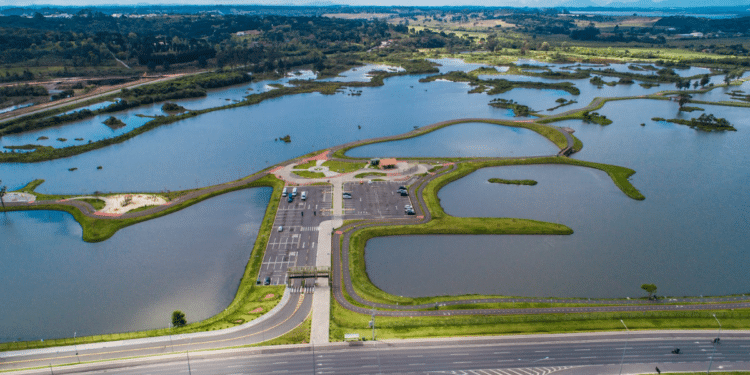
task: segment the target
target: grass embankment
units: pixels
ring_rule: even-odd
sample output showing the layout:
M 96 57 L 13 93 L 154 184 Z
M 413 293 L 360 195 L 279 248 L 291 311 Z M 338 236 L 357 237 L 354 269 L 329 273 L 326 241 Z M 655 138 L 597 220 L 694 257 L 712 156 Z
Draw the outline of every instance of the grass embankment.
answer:
M 504 126 L 525 128 L 533 131 L 543 136 L 555 144 L 561 150 L 567 147 L 567 139 L 561 132 L 551 127 L 536 123 L 507 121 L 490 119 L 462 119 L 460 120 L 448 121 L 418 129 L 410 132 L 387 139 L 365 141 L 336 150 L 330 157 L 337 158 L 360 159 L 350 157 L 345 155 L 350 149 L 366 145 L 407 139 L 421 136 L 448 126 L 456 125 L 466 123 L 474 123 L 479 122 L 499 125 Z M 400 158 L 404 160 L 410 158 Z M 446 158 L 439 158 L 442 160 Z
M 364 173 L 357 174 L 353 177 L 356 178 L 364 178 L 372 176 L 374 177 L 387 176 L 387 174 L 386 173 L 378 172 L 366 172 Z
M 106 203 L 103 200 L 91 198 L 84 198 L 86 199 L 81 199 L 79 200 L 88 203 L 96 210 L 100 210 L 104 208 Z
M 330 160 L 323 163 L 322 166 L 328 167 L 330 171 L 341 173 L 347 173 L 355 171 L 364 168 L 366 165 L 361 162 L 345 162 Z
M 170 329 L 169 328 L 142 331 L 85 336 L 79 336 L 75 338 L 46 339 L 42 341 L 31 341 L 0 343 L 0 351 L 31 349 L 60 346 L 132 339 L 189 333 L 210 331 L 232 327 L 250 321 L 259 317 L 277 305 L 280 300 L 284 290 L 284 286 L 255 286 L 242 297 L 240 302 L 230 311 L 234 303 L 228 308 L 215 316 L 199 322 L 191 323 L 183 327 Z M 273 298 L 264 298 L 269 294 L 274 294 Z M 251 312 L 257 309 L 263 309 L 258 312 Z M 165 315 L 165 320 L 169 317 Z
M 295 169 L 307 169 L 316 166 L 316 160 L 311 160 L 311 161 L 301 164 L 296 165 L 292 168 Z
M 538 182 L 534 180 L 512 180 L 497 178 L 492 178 L 488 180 L 491 183 L 505 184 L 522 185 L 532 186 L 537 185 Z
M 55 210 L 69 212 L 83 228 L 83 240 L 87 242 L 99 242 L 108 239 L 121 228 L 172 213 L 209 198 L 232 191 L 253 187 L 274 187 L 274 193 L 279 195 L 284 183 L 273 176 L 266 176 L 256 181 L 245 185 L 232 187 L 204 194 L 184 202 L 177 204 L 157 213 L 141 217 L 120 219 L 114 218 L 95 218 L 87 216 L 74 207 L 55 203 L 44 205 L 7 207 L 5 211 L 42 210 Z M 37 195 L 37 200 L 54 200 L 66 198 L 68 196 L 49 196 L 36 193 L 32 190 L 44 181 L 37 180 L 24 187 L 21 191 L 28 192 Z M 278 201 L 272 200 L 269 207 L 278 205 Z
M 378 226 L 361 229 L 352 234 L 350 238 L 349 249 L 341 249 L 349 252 L 349 260 L 350 276 L 356 293 L 363 298 L 375 302 L 408 305 L 423 304 L 458 299 L 452 296 L 417 298 L 395 296 L 382 291 L 373 284 L 367 275 L 364 258 L 365 246 L 368 240 L 377 237 L 400 235 L 445 234 L 555 234 L 559 235 L 572 234 L 573 230 L 563 225 L 526 219 L 504 218 L 461 218 L 448 215 L 444 212 L 440 204 L 437 192 L 444 186 L 482 168 L 498 166 L 546 164 L 565 164 L 598 169 L 608 173 L 617 187 L 631 198 L 641 200 L 646 198 L 627 180 L 635 171 L 627 168 L 560 157 L 548 157 L 544 158 L 497 160 L 477 162 L 468 162 L 457 165 L 456 170 L 440 176 L 425 186 L 423 192 L 424 200 L 433 219 L 425 224 L 412 225 Z M 475 296 L 462 296 L 461 299 L 480 298 Z
M 163 329 L 124 333 L 78 337 L 76 343 L 85 343 L 117 340 L 216 330 L 232 327 L 252 320 L 269 311 L 279 302 L 284 290 L 284 286 L 255 286 L 256 280 L 270 235 L 279 200 L 271 198 L 257 237 L 238 289 L 233 300 L 227 308 L 218 314 L 205 320 L 170 330 Z M 86 240 L 87 230 L 96 225 L 108 225 L 107 229 L 112 231 L 109 237 L 118 229 L 127 225 L 165 215 L 217 195 L 232 191 L 251 187 L 270 186 L 274 188 L 273 196 L 279 196 L 284 183 L 273 176 L 266 176 L 250 184 L 206 194 L 176 206 L 172 209 L 142 218 L 118 220 L 95 219 L 89 218 L 73 207 L 60 205 L 49 205 L 57 208 L 43 207 L 18 207 L 22 209 L 55 209 L 69 212 L 81 223 L 80 219 L 84 220 L 84 240 Z M 67 345 L 73 345 L 73 338 L 40 341 L 0 344 L 0 350 L 9 350 Z M 265 298 L 269 294 L 274 294 L 272 298 Z M 86 220 L 97 221 L 92 223 Z
M 314 172 L 302 170 L 296 170 L 298 171 L 293 171 L 292 173 L 298 176 L 305 178 L 316 179 L 321 178 L 325 178 L 325 174 L 321 172 Z
M 623 329 L 619 319 L 623 319 L 631 330 L 672 329 L 716 329 L 716 322 L 711 314 L 716 314 L 725 329 L 747 329 L 750 325 L 750 311 L 736 311 L 718 310 L 695 312 L 649 312 L 521 315 L 503 316 L 477 315 L 471 316 L 408 317 L 376 317 L 376 334 L 379 339 L 471 336 L 490 335 L 564 333 L 583 332 L 618 331 Z M 370 314 L 359 314 L 345 309 L 334 302 L 331 308 L 332 314 L 330 334 L 331 341 L 342 341 L 344 333 L 359 333 L 362 337 L 371 338 L 372 331 L 367 328 L 370 318 Z

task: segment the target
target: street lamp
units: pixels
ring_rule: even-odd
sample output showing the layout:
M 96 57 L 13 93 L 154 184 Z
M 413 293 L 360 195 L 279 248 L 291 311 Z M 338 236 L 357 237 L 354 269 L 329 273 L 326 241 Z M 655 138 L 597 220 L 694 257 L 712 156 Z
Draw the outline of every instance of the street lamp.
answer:
M 627 332 L 626 341 L 623 350 L 623 354 L 622 354 L 620 367 L 619 374 L 621 375 L 622 373 L 622 369 L 624 360 L 625 352 L 626 349 L 628 344 L 629 334 L 629 330 L 622 319 L 621 318 L 621 322 L 625 328 Z
M 716 314 L 712 314 L 715 319 L 719 325 L 719 330 L 717 336 L 717 337 L 714 341 L 714 345 L 709 364 L 707 372 L 707 374 L 710 374 L 710 371 L 712 364 L 716 348 L 719 344 L 720 337 L 720 333 L 722 328 L 720 323 L 718 319 L 715 315 Z
M 77 331 L 75 331 L 74 334 L 74 348 L 78 362 L 80 363 L 79 352 L 78 354 L 76 338 L 77 334 Z

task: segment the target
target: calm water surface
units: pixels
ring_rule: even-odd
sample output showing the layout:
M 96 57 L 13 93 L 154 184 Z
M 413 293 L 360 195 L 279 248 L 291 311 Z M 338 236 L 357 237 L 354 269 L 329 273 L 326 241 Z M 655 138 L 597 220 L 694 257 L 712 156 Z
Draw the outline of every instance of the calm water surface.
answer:
M 0 277 L 3 287 L 0 291 L 0 341 L 29 340 L 72 336 L 75 331 L 78 336 L 168 327 L 172 310 L 181 309 L 190 321 L 197 321 L 217 314 L 232 301 L 255 241 L 271 192 L 271 188 L 257 188 L 229 193 L 197 204 L 172 214 L 122 229 L 111 238 L 101 243 L 86 243 L 81 240 L 82 229 L 70 214 L 53 211 L 31 211 L 0 214 Z
M 750 236 L 750 196 L 743 193 L 750 184 L 750 125 L 745 121 L 750 109 L 700 105 L 709 113 L 726 118 L 738 128 L 737 132 L 707 133 L 679 125 L 650 121 L 651 117 L 676 118 L 698 117 L 700 113 L 678 113 L 678 103 L 638 100 L 609 103 L 599 111 L 615 121 L 607 127 L 573 121 L 557 123 L 574 129 L 585 146 L 575 158 L 625 166 L 638 171 L 630 180 L 646 197 L 646 201 L 633 201 L 618 191 L 603 172 L 570 166 L 529 166 L 490 168 L 478 171 L 443 188 L 438 195 L 447 213 L 458 216 L 518 217 L 563 223 L 576 230 L 572 236 L 447 236 L 421 246 L 422 236 L 375 239 L 367 245 L 367 268 L 374 283 L 390 293 L 417 296 L 451 293 L 486 293 L 533 296 L 619 297 L 640 295 L 639 284 L 653 281 L 665 295 L 715 295 L 750 292 L 750 283 L 746 277 L 750 256 L 747 240 Z M 539 185 L 533 187 L 489 184 L 487 178 L 538 179 Z
M 0 165 L 0 175 L 11 190 L 39 177 L 47 181 L 39 187 L 40 192 L 83 194 L 95 191 L 154 191 L 183 189 L 220 183 L 246 176 L 273 164 L 317 150 L 356 140 L 405 133 L 417 126 L 423 126 L 448 119 L 474 117 L 514 119 L 512 112 L 488 106 L 491 96 L 468 94 L 469 86 L 464 83 L 442 82 L 419 83 L 420 76 L 401 76 L 387 79 L 384 86 L 362 88 L 362 96 L 307 94 L 294 95 L 267 101 L 260 104 L 209 113 L 155 129 L 122 143 L 68 158 L 32 164 L 8 163 Z M 288 144 L 274 140 L 288 133 L 293 141 Z M 74 166 L 78 171 L 69 172 Z
M 463 157 L 473 156 L 482 157 L 508 156 L 555 155 L 559 150 L 553 143 L 533 131 L 523 128 L 516 128 L 484 123 L 467 123 L 445 127 L 419 137 L 389 142 L 372 144 L 352 149 L 347 152 L 347 156 L 356 157 Z

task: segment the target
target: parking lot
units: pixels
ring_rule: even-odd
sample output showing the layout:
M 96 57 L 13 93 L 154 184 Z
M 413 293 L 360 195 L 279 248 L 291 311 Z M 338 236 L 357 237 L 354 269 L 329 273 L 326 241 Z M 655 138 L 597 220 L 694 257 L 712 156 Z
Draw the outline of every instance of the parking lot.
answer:
M 273 199 L 281 199 L 259 275 L 259 279 L 263 284 L 268 276 L 271 285 L 278 285 L 286 283 L 286 268 L 297 266 L 314 266 L 317 246 L 318 232 L 318 226 L 322 221 L 330 219 L 330 214 L 332 206 L 332 186 L 304 186 L 298 188 L 298 195 L 289 203 L 287 197 L 273 197 Z M 302 201 L 301 196 L 303 191 L 307 193 L 306 200 Z M 296 280 L 294 286 L 298 286 L 302 281 Z M 288 194 L 292 192 L 292 187 L 287 187 Z M 279 227 L 282 227 L 282 231 L 278 231 Z
M 401 196 L 397 191 L 399 186 L 403 186 L 401 182 L 374 181 L 370 183 L 364 183 L 354 182 L 344 184 L 344 192 L 352 195 L 352 199 L 344 199 L 344 219 L 371 218 L 398 217 L 405 217 L 404 205 L 412 205 L 411 196 Z

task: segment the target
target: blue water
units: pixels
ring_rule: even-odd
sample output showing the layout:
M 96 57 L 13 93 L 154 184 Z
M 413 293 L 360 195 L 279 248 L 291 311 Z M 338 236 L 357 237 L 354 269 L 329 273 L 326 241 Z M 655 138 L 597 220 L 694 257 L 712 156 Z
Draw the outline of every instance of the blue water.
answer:
M 0 166 L 3 182 L 13 190 L 38 177 L 47 180 L 38 191 L 77 194 L 83 194 L 95 191 L 153 191 L 185 189 L 216 184 L 246 176 L 274 164 L 317 150 L 356 140 L 405 133 L 417 126 L 423 126 L 449 119 L 472 117 L 514 119 L 512 112 L 497 109 L 487 105 L 493 97 L 482 94 L 468 94 L 470 87 L 464 83 L 442 82 L 419 83 L 420 76 L 401 76 L 387 79 L 384 87 L 362 87 L 362 96 L 307 94 L 295 95 L 267 101 L 257 105 L 213 112 L 155 129 L 122 143 L 68 158 L 32 164 L 7 163 Z M 288 133 L 293 141 L 289 144 L 273 140 Z M 79 168 L 74 172 L 67 172 L 72 167 Z
M 422 136 L 402 140 L 372 144 L 351 149 L 345 155 L 353 157 L 467 157 L 526 156 L 556 155 L 559 150 L 552 142 L 532 131 L 524 128 L 516 128 L 484 123 L 467 123 L 445 127 Z
M 521 166 L 483 169 L 448 185 L 438 193 L 446 213 L 454 216 L 527 218 L 566 224 L 576 232 L 570 236 L 447 236 L 425 243 L 422 238 L 406 237 L 376 239 L 368 243 L 366 252 L 368 273 L 374 283 L 390 293 L 414 296 L 442 294 L 484 293 L 532 296 L 621 297 L 642 295 L 638 285 L 654 282 L 662 295 L 719 295 L 750 292 L 746 275 L 750 257 L 747 241 L 750 235 L 750 196 L 743 193 L 750 184 L 750 125 L 746 120 L 750 109 L 702 105 L 707 113 L 726 118 L 738 128 L 737 132 L 704 132 L 680 125 L 652 121 L 650 117 L 685 118 L 697 117 L 704 112 L 679 113 L 677 102 L 634 100 L 607 103 L 599 112 L 614 120 L 614 124 L 603 126 L 571 120 L 554 124 L 573 128 L 585 146 L 574 158 L 629 167 L 638 172 L 629 179 L 647 198 L 643 201 L 631 200 L 618 190 L 604 172 L 579 167 L 563 166 Z M 536 187 L 490 184 L 486 180 L 493 177 L 509 179 L 533 179 L 540 182 Z M 398 254 L 399 262 L 392 262 L 393 253 Z
M 197 204 L 172 214 L 122 229 L 110 239 L 99 243 L 82 242 L 82 229 L 69 213 L 53 211 L 10 212 L 0 215 L 0 277 L 3 287 L 0 291 L 0 341 L 30 340 L 78 336 L 168 327 L 172 311 L 179 309 L 185 312 L 189 322 L 205 319 L 223 310 L 233 299 L 252 249 L 271 194 L 271 188 L 257 188 L 229 193 Z

